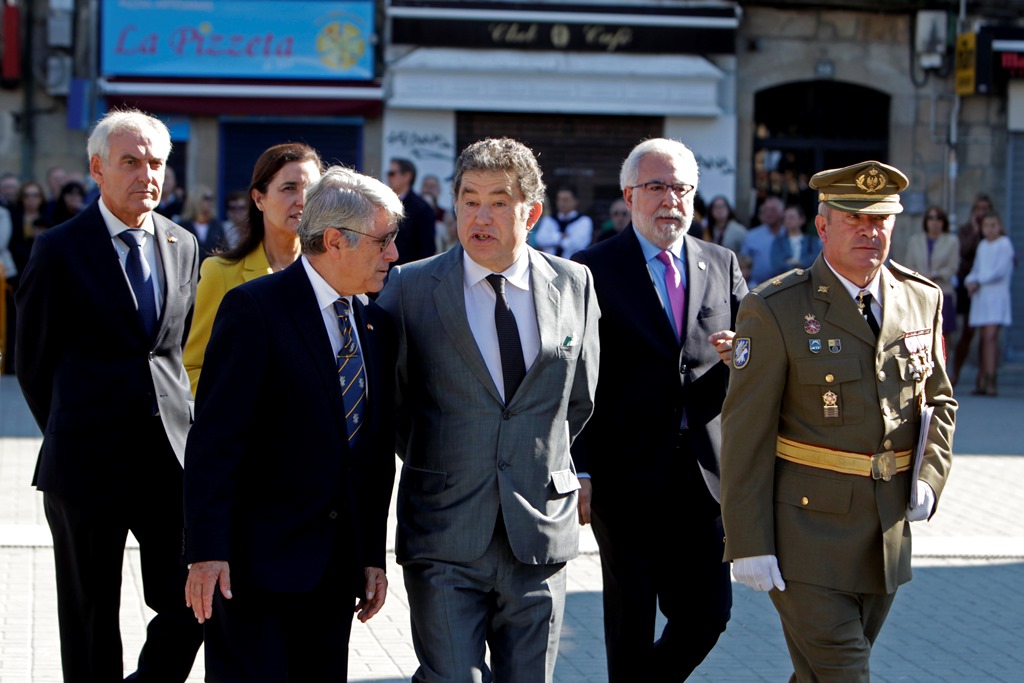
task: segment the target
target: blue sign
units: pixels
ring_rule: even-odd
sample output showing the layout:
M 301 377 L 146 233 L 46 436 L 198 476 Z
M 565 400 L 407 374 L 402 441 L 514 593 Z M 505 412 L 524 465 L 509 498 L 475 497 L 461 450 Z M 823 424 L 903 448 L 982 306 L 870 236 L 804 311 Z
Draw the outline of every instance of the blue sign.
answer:
M 332 0 L 306 0 L 302 2 L 283 0 L 103 0 L 101 66 L 104 75 L 168 77 L 210 77 L 276 79 L 325 79 L 370 80 L 374 78 L 374 4 L 371 0 L 340 2 Z

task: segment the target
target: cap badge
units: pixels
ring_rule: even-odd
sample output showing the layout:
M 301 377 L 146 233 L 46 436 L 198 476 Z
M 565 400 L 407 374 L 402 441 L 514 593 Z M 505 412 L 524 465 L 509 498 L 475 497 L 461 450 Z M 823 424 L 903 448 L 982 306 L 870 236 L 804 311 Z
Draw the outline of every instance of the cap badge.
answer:
M 855 182 L 858 188 L 865 192 L 870 193 L 878 192 L 884 189 L 888 184 L 888 179 L 886 175 L 876 168 L 872 168 L 856 177 Z

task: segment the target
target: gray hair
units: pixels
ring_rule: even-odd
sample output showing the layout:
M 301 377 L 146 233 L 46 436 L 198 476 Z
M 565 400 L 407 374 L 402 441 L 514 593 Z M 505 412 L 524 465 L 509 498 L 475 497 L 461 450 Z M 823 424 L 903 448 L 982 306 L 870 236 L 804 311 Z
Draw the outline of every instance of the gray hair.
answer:
M 172 147 L 169 130 L 163 122 L 156 118 L 136 109 L 115 110 L 108 113 L 98 122 L 88 139 L 87 152 L 89 157 L 97 156 L 108 163 L 110 150 L 109 140 L 111 136 L 126 133 L 132 133 L 148 135 L 155 154 L 165 160 L 169 157 Z
M 404 215 L 403 204 L 397 195 L 386 185 L 378 180 L 342 166 L 332 166 L 326 170 L 320 180 L 308 188 L 302 215 L 297 230 L 302 252 L 308 254 L 324 253 L 323 235 L 328 228 L 348 228 L 367 234 L 372 233 L 377 208 L 383 208 L 386 212 L 390 223 L 397 223 Z M 358 233 L 342 230 L 351 248 L 355 246 L 361 237 Z
M 679 159 L 685 163 L 692 164 L 697 173 L 694 184 L 696 185 L 699 178 L 699 168 L 693 152 L 684 144 L 676 140 L 664 138 L 654 138 L 643 141 L 634 147 L 623 163 L 620 173 L 620 189 L 624 190 L 637 184 L 639 177 L 639 166 L 644 157 L 651 155 L 656 155 Z
M 528 204 L 536 204 L 544 201 L 546 188 L 542 178 L 542 173 L 533 151 L 522 143 L 510 138 L 489 138 L 471 144 L 461 153 L 456 162 L 453 180 L 453 197 L 458 198 L 463 177 L 466 172 L 479 171 L 495 171 L 504 172 L 517 179 L 520 191 Z

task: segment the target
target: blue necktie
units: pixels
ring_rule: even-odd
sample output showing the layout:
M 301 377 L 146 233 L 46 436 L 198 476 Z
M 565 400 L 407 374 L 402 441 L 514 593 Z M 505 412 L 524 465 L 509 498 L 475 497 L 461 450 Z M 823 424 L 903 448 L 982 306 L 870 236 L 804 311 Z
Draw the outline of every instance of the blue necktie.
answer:
M 495 322 L 502 368 L 505 405 L 509 404 L 526 374 L 524 354 L 516 320 L 507 300 L 505 288 L 505 278 L 501 275 L 492 273 L 485 278 L 496 293 Z
M 345 414 L 345 421 L 350 445 L 355 444 L 358 433 L 363 423 L 363 411 L 365 407 L 366 385 L 364 366 L 359 347 L 349 318 L 350 302 L 340 297 L 334 304 L 342 340 L 342 344 L 337 357 L 339 383 L 341 389 Z
M 154 286 L 150 267 L 142 252 L 142 241 L 144 234 L 143 229 L 131 229 L 120 232 L 118 236 L 129 248 L 125 266 L 127 277 L 135 295 L 138 310 L 147 336 L 152 337 L 156 330 L 158 320 L 155 299 Z

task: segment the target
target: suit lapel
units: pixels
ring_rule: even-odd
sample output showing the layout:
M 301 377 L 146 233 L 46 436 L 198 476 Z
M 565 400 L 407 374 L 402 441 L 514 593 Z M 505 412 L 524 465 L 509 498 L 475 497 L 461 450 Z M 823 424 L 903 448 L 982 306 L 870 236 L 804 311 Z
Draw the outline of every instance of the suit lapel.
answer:
M 433 275 L 437 283 L 433 293 L 434 301 L 438 316 L 453 346 L 463 359 L 472 372 L 498 402 L 503 403 L 480 351 L 468 322 L 464 293 L 464 278 L 462 266 L 463 249 L 459 247 L 450 250 L 437 262 Z
M 257 248 L 243 257 L 241 277 L 245 283 L 263 276 L 271 272 L 271 268 L 262 244 L 262 241 Z
M 673 355 L 679 352 L 680 344 L 666 314 L 664 305 L 653 282 L 643 251 L 632 226 L 628 226 L 615 240 L 618 240 L 622 254 L 621 287 L 623 294 L 629 298 L 631 308 L 636 310 L 637 321 L 650 321 L 642 326 L 643 333 L 655 336 L 657 344 L 664 347 Z
M 681 345 L 685 345 L 686 338 L 689 330 L 696 330 L 697 318 L 704 298 L 707 281 L 707 266 L 703 256 L 703 250 L 698 240 L 686 234 L 684 240 L 686 276 L 685 323 Z
M 359 340 L 369 394 L 367 409 L 363 411 L 369 424 L 365 424 L 361 432 L 371 433 L 374 428 L 374 422 L 378 417 L 378 410 L 389 410 L 387 398 L 382 396 L 380 390 L 384 385 L 380 379 L 381 369 L 378 364 L 379 345 L 375 338 L 378 332 L 370 321 L 366 307 L 366 296 L 353 296 L 353 307 L 356 330 Z
M 909 312 L 904 303 L 910 299 L 902 294 L 903 284 L 893 277 L 887 268 L 883 266 L 881 271 L 882 315 L 882 322 L 880 328 L 879 341 L 883 349 L 892 342 L 902 340 L 905 329 L 905 322 L 908 318 Z
M 179 271 L 180 259 L 179 242 L 177 236 L 171 234 L 169 222 L 159 214 L 153 213 L 155 247 L 160 256 L 160 261 L 163 272 L 163 300 L 161 306 L 161 314 L 157 332 L 154 343 L 158 342 L 168 331 L 168 327 L 175 316 L 170 307 L 181 299 L 176 295 L 181 284 Z
M 530 383 L 542 370 L 545 359 L 557 357 L 557 348 L 562 344 L 559 337 L 566 327 L 565 321 L 561 319 L 561 293 L 558 288 L 557 273 L 541 255 L 531 248 L 527 248 L 530 261 L 530 285 L 538 326 L 540 345 L 538 353 L 524 379 L 523 385 Z M 513 399 L 526 393 L 521 386 Z M 521 326 L 529 323 L 519 322 Z M 571 334 L 578 334 L 575 330 Z
M 341 396 L 337 382 L 337 366 L 334 354 L 312 286 L 301 262 L 297 261 L 275 277 L 282 277 L 287 283 L 285 307 L 296 330 L 303 347 L 308 354 L 319 378 L 323 389 L 336 415 L 343 415 L 343 409 Z M 345 429 L 344 422 L 339 417 L 338 426 L 344 433 Z M 342 440 L 347 443 L 347 434 L 343 434 Z

